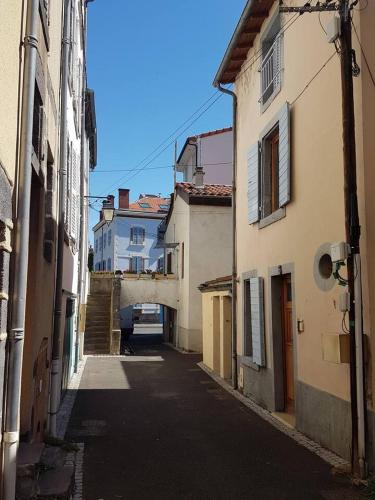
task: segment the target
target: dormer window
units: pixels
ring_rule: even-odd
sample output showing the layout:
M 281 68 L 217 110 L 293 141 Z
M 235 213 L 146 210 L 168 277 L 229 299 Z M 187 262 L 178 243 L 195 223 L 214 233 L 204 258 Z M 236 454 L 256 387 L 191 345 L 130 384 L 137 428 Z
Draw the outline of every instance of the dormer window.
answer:
M 260 70 L 261 76 L 261 93 L 260 102 L 264 111 L 276 95 L 280 90 L 281 86 L 282 54 L 280 14 L 277 14 L 266 31 L 261 41 L 262 49 L 262 61 Z
M 151 207 L 149 203 L 141 202 L 140 201 L 139 206 L 142 208 L 149 208 Z

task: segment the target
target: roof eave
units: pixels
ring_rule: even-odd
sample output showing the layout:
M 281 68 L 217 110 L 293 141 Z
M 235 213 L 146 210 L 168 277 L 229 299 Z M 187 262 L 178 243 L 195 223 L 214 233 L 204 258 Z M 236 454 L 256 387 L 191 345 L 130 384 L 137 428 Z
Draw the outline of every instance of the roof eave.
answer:
M 247 21 L 247 19 L 253 8 L 255 4 L 256 0 L 248 0 L 248 1 L 245 7 L 227 48 L 221 63 L 213 81 L 213 86 L 218 87 L 222 83 L 233 83 L 231 82 L 223 82 L 223 75 L 225 70 L 227 66 L 232 53 L 237 43 L 240 36 L 241 36 L 242 30 Z

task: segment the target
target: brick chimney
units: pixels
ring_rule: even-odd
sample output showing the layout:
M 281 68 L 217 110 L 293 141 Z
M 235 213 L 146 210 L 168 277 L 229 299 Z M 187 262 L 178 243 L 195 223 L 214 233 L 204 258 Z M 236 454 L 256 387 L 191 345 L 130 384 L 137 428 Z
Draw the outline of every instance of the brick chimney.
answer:
M 119 189 L 118 192 L 119 200 L 119 204 L 118 208 L 121 209 L 128 209 L 129 207 L 129 189 Z

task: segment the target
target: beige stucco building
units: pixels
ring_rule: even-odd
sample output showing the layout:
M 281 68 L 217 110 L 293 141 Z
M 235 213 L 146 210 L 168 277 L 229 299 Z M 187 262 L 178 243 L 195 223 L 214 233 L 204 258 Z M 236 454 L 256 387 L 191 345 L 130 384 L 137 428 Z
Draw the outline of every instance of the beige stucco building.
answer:
M 197 186 L 192 183 L 177 183 L 166 223 L 165 241 L 166 247 L 166 271 L 175 274 L 178 280 L 177 310 L 172 318 L 167 317 L 167 322 L 172 321 L 175 326 L 168 339 L 182 350 L 202 352 L 202 303 L 201 294 L 198 288 L 202 281 L 214 279 L 220 274 L 229 274 L 231 267 L 231 254 L 232 250 L 231 229 L 231 186 L 208 184 Z
M 71 337 L 79 338 L 78 311 L 85 304 L 87 271 L 87 205 L 81 201 L 88 191 L 88 172 L 96 163 L 96 134 L 93 92 L 86 88 L 84 43 L 85 31 L 86 2 L 79 0 L 32 0 L 17 2 L 3 0 L 0 8 L 3 22 L 0 28 L 0 114 L 2 121 L 0 140 L 0 394 L 3 414 L 7 416 L 2 422 L 2 466 L 4 495 L 10 499 L 14 493 L 15 464 L 19 441 L 30 443 L 43 440 L 45 433 L 57 433 L 51 427 L 51 420 L 56 421 L 56 412 L 52 410 L 52 398 L 59 405 L 61 389 L 65 389 L 73 370 L 74 344 L 67 336 L 68 317 L 73 315 Z M 74 130 L 75 147 L 82 155 L 75 158 L 76 177 L 72 180 L 72 155 L 62 155 L 62 133 L 69 127 Z M 66 264 L 61 285 L 57 285 L 59 247 L 65 254 Z M 63 171 L 68 181 L 66 208 L 61 201 Z M 53 356 L 53 340 L 56 336 L 55 325 L 59 325 L 59 348 Z M 63 85 L 63 53 L 68 57 L 66 86 Z M 54 399 L 51 380 L 53 371 L 59 375 Z M 62 205 L 69 215 L 74 213 L 64 227 L 61 209 Z M 59 220 L 65 233 L 60 246 L 58 235 Z M 64 294 L 61 310 L 57 311 L 56 296 Z M 64 20 L 70 18 L 69 26 L 68 35 L 64 40 Z M 67 296 L 76 303 L 73 309 L 68 303 Z M 62 99 L 63 88 L 68 89 L 66 100 Z M 57 358 L 52 370 L 52 357 Z M 74 236 L 69 223 L 74 225 Z M 75 196 L 72 208 L 72 190 Z
M 202 293 L 202 329 L 203 361 L 204 365 L 221 377 L 226 380 L 230 380 L 232 376 L 232 352 L 231 348 L 232 338 L 232 276 L 217 278 L 201 284 L 199 288 Z
M 237 266 L 238 284 L 237 319 L 238 385 L 244 393 L 328 448 L 349 460 L 351 447 L 351 419 L 349 365 L 344 346 L 346 339 L 346 315 L 340 311 L 340 297 L 345 290 L 333 279 L 330 259 L 331 243 L 345 241 L 344 189 L 340 63 L 334 44 L 328 43 L 325 31 L 335 13 L 321 13 L 321 26 L 316 14 L 294 15 L 278 13 L 278 1 L 248 2 L 216 77 L 215 84 L 233 83 L 238 102 L 237 119 Z M 374 372 L 371 361 L 374 341 L 375 314 L 374 310 L 375 264 L 371 258 L 375 250 L 374 168 L 375 90 L 367 65 L 375 69 L 375 54 L 372 31 L 375 21 L 375 5 L 369 1 L 365 9 L 353 11 L 353 23 L 362 43 L 362 52 L 353 30 L 353 43 L 361 73 L 354 83 L 355 99 L 359 212 L 362 234 L 360 243 L 362 258 L 363 328 L 366 340 L 366 391 L 368 414 L 367 453 L 371 465 L 375 456 L 374 438 L 375 420 L 373 401 Z

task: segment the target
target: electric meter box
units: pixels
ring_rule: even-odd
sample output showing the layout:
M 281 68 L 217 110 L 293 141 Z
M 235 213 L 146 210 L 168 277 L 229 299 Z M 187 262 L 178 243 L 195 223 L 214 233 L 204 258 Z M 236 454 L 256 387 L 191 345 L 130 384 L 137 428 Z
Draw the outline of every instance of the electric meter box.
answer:
M 334 43 L 339 37 L 341 33 L 341 26 L 340 19 L 338 16 L 334 16 L 329 22 L 326 27 L 326 31 L 327 41 L 330 43 Z
M 343 262 L 348 258 L 349 252 L 348 244 L 345 242 L 336 242 L 338 243 L 333 243 L 331 246 L 331 258 L 332 262 Z

